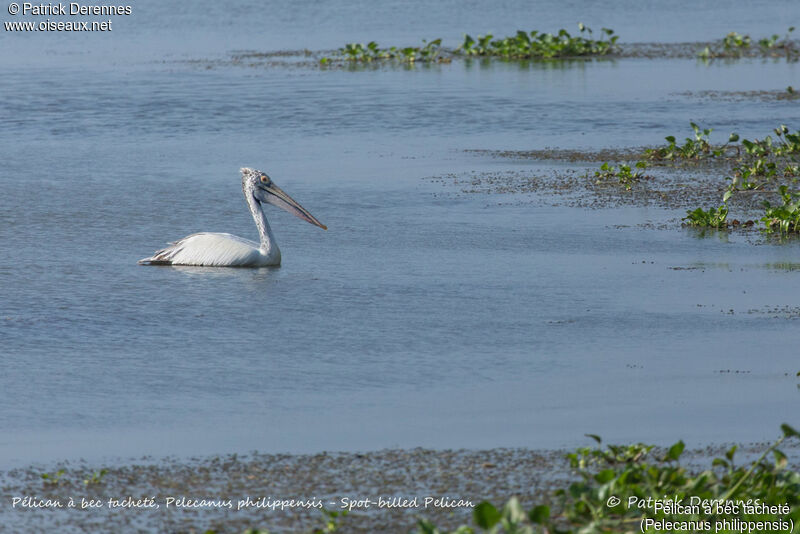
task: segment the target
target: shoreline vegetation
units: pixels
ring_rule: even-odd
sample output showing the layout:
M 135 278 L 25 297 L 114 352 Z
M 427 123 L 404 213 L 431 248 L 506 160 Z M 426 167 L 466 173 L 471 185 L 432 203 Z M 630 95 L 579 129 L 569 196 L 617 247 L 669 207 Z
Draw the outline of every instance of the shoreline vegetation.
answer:
M 796 533 L 800 527 L 800 474 L 797 453 L 800 449 L 800 435 L 789 425 L 781 425 L 781 437 L 771 444 L 725 445 L 687 451 L 682 441 L 665 448 L 642 444 L 604 445 L 599 436 L 587 435 L 595 446 L 555 451 L 508 449 L 441 451 L 420 449 L 351 453 L 322 453 L 309 455 L 261 454 L 99 466 L 78 462 L 59 464 L 45 472 L 36 467 L 13 469 L 2 475 L 2 489 L 9 502 L 0 509 L 0 523 L 19 530 L 148 531 L 212 534 L 286 532 L 411 532 L 422 534 L 519 533 L 638 532 L 641 520 L 706 522 L 713 529 L 717 521 L 794 521 Z M 32 506 L 37 502 L 63 503 L 57 510 Z M 75 508 L 66 508 L 70 498 L 78 503 Z M 657 522 L 644 531 L 660 531 Z M 81 508 L 81 503 L 95 503 L 95 507 Z M 16 497 L 16 508 L 7 505 Z

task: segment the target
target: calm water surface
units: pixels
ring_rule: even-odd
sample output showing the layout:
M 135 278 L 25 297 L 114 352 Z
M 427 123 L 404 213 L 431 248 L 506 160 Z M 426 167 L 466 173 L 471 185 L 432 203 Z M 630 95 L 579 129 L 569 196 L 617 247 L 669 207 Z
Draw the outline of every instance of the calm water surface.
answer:
M 544 3 L 535 10 L 514 1 L 495 7 L 444 2 L 424 11 L 417 2 L 379 6 L 354 3 L 240 3 L 238 8 L 201 1 L 189 12 L 156 2 L 138 2 L 131 17 L 118 20 L 114 35 L 0 34 L 0 188 L 0 464 L 64 458 L 263 451 L 359 450 L 386 447 L 573 446 L 589 431 L 613 440 L 712 442 L 769 439 L 798 413 L 797 364 L 798 320 L 763 313 L 774 306 L 796 306 L 799 243 L 755 246 L 743 236 L 701 238 L 680 229 L 642 229 L 640 223 L 669 221 L 682 214 L 654 209 L 580 210 L 481 195 L 460 196 L 427 178 L 448 173 L 509 170 L 520 164 L 471 155 L 463 149 L 581 148 L 654 144 L 668 134 L 685 135 L 689 119 L 714 127 L 719 141 L 734 130 L 746 136 L 762 136 L 778 124 L 800 125 L 797 103 L 700 101 L 677 93 L 707 90 L 773 90 L 800 85 L 798 64 L 757 60 L 702 65 L 691 60 L 628 60 L 526 65 L 469 63 L 353 72 L 295 68 L 200 68 L 182 59 L 224 58 L 235 49 L 329 48 L 357 39 L 403 44 L 438 35 L 457 43 L 462 31 L 506 33 L 521 27 L 552 30 L 582 22 L 613 27 L 628 41 L 679 41 L 715 38 L 733 29 L 762 37 L 797 22 L 793 2 L 706 2 L 687 17 L 688 2 L 645 8 L 638 2 L 617 1 L 612 9 L 588 2 Z M 142 267 L 135 263 L 166 242 L 197 231 L 223 231 L 254 238 L 257 233 L 241 196 L 238 167 L 259 167 L 331 228 L 326 232 L 279 212 L 268 212 L 284 256 L 282 268 L 250 270 Z

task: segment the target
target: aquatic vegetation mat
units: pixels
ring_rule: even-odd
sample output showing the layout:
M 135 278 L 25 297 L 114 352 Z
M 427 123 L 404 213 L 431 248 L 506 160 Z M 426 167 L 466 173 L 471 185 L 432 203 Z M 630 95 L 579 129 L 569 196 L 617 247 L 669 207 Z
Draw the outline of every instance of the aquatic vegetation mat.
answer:
M 706 47 L 698 53 L 698 57 L 705 60 L 720 58 L 759 57 L 760 56 L 781 57 L 796 60 L 800 51 L 790 37 L 795 28 L 790 26 L 782 39 L 777 33 L 754 41 L 749 35 L 743 35 L 736 32 L 731 32 L 718 41 Z
M 572 534 L 597 532 L 620 533 L 676 531 L 730 533 L 775 531 L 800 532 L 800 471 L 788 468 L 788 456 L 778 448 L 786 439 L 800 439 L 800 433 L 784 423 L 781 437 L 750 464 L 736 465 L 737 446 L 732 447 L 721 457 L 715 458 L 706 469 L 696 474 L 679 464 L 686 445 L 680 440 L 661 454 L 653 454 L 653 446 L 641 444 L 580 449 L 568 455 L 570 466 L 579 476 L 579 480 L 553 493 L 553 504 L 544 502 L 526 510 L 515 496 L 499 509 L 486 500 L 475 506 L 473 517 L 475 527 L 464 525 L 454 530 L 440 530 L 430 521 L 424 519 L 419 522 L 417 534 L 464 534 L 482 531 L 525 534 L 544 533 Z M 600 444 L 599 436 L 590 436 Z
M 449 62 L 452 58 L 441 55 L 441 38 L 429 42 L 424 39 L 422 46 L 380 48 L 378 44 L 373 41 L 366 44 L 350 43 L 339 49 L 339 59 L 356 62 L 368 62 L 382 60 L 397 60 L 408 63 L 421 62 Z M 319 62 L 324 65 L 330 63 L 331 59 L 327 57 L 322 57 Z
M 369 62 L 379 60 L 398 60 L 408 62 L 435 62 L 449 61 L 454 57 L 470 57 L 475 56 L 494 57 L 506 59 L 544 59 L 587 56 L 603 56 L 615 51 L 618 38 L 611 29 L 603 28 L 601 39 L 593 39 L 591 29 L 580 22 L 579 34 L 574 36 L 564 29 L 559 30 L 556 34 L 547 33 L 534 30 L 529 32 L 520 30 L 514 35 L 496 39 L 492 34 L 480 35 L 476 38 L 466 35 L 461 45 L 442 54 L 441 38 L 425 41 L 418 47 L 396 47 L 382 48 L 374 41 L 367 44 L 349 43 L 338 50 L 338 54 L 332 58 L 324 57 L 320 61 L 323 65 L 335 60 L 342 60 L 360 62 Z
M 559 30 L 558 34 L 542 33 L 536 30 L 528 32 L 518 30 L 516 35 L 497 39 L 490 34 L 473 39 L 470 35 L 466 35 L 462 44 L 454 52 L 468 56 L 488 56 L 509 59 L 554 58 L 559 57 L 602 56 L 617 51 L 616 44 L 618 36 L 614 35 L 614 30 L 602 27 L 600 39 L 592 39 L 593 31 L 583 24 L 578 24 L 580 35 L 574 36 L 564 29 Z
M 626 190 L 630 191 L 635 183 L 639 182 L 643 179 L 651 178 L 641 171 L 648 165 L 643 161 L 639 161 L 632 165 L 620 164 L 618 169 L 607 162 L 603 163 L 598 171 L 594 171 L 597 179 L 595 183 L 599 185 L 610 182 L 614 182 L 623 186 Z M 637 169 L 632 171 L 632 168 Z
M 780 125 L 773 130 L 775 137 L 768 135 L 761 139 L 741 139 L 736 132 L 729 134 L 726 144 L 714 145 L 709 138 L 713 130 L 691 122 L 692 134 L 681 141 L 673 135 L 665 136 L 666 146 L 588 152 L 561 150 L 507 151 L 468 151 L 478 155 L 524 160 L 582 162 L 603 162 L 599 169 L 594 170 L 594 186 L 615 184 L 620 185 L 626 194 L 616 193 L 612 199 L 600 189 L 585 182 L 562 180 L 555 172 L 550 180 L 552 191 L 562 191 L 566 188 L 576 192 L 581 188 L 594 193 L 594 200 L 604 207 L 620 204 L 649 205 L 656 204 L 666 208 L 686 208 L 685 225 L 703 228 L 751 228 L 759 221 L 761 231 L 783 235 L 800 234 L 800 193 L 797 182 L 800 178 L 800 131 L 792 132 L 788 126 Z M 541 184 L 546 181 L 545 175 L 517 179 L 516 192 L 531 192 L 533 183 Z M 572 205 L 586 205 L 586 195 L 577 198 Z M 740 218 L 729 219 L 731 208 L 735 208 Z M 515 188 L 507 181 L 503 192 L 513 192 Z M 497 188 L 484 188 L 483 192 L 502 192 Z M 453 177 L 453 184 L 465 183 L 464 179 Z M 537 191 L 547 191 L 547 187 L 536 187 Z M 476 192 L 482 189 L 473 189 L 463 191 Z

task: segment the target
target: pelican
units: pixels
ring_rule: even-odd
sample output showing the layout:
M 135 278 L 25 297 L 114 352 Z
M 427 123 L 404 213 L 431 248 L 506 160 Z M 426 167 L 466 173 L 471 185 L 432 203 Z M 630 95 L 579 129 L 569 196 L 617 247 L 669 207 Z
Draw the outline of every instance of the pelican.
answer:
M 245 198 L 260 235 L 260 244 L 228 233 L 196 233 L 183 238 L 156 252 L 150 257 L 139 260 L 139 264 L 154 265 L 182 265 L 228 267 L 247 267 L 278 266 L 281 262 L 281 254 L 262 208 L 263 202 L 277 206 L 310 223 L 327 230 L 325 226 L 276 185 L 266 173 L 250 168 L 241 168 L 242 187 Z

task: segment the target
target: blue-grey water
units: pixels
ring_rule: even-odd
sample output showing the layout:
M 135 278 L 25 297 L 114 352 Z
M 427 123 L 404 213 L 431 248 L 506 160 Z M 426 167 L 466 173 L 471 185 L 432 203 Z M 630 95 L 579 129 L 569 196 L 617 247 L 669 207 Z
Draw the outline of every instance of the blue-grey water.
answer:
M 428 67 L 349 70 L 299 67 L 241 67 L 224 62 L 234 50 L 328 49 L 356 40 L 409 45 L 436 36 L 455 46 L 464 32 L 506 34 L 521 28 L 553 31 L 582 22 L 616 29 L 623 41 L 691 41 L 717 38 L 734 29 L 758 37 L 782 32 L 800 18 L 795 2 L 633 2 L 380 3 L 338 2 L 137 2 L 130 17 L 115 17 L 113 33 L 0 33 L 0 465 L 81 457 L 183 456 L 256 449 L 295 452 L 410 447 L 573 446 L 589 431 L 611 440 L 714 442 L 772 439 L 781 422 L 798 422 L 798 313 L 775 317 L 764 309 L 797 305 L 800 244 L 754 243 L 743 236 L 700 238 L 671 222 L 682 213 L 642 208 L 589 210 L 482 195 L 461 195 L 427 178 L 448 174 L 516 169 L 521 164 L 477 155 L 464 149 L 625 147 L 659 143 L 666 134 L 685 134 L 690 119 L 714 128 L 719 141 L 730 131 L 760 137 L 782 122 L 800 128 L 796 101 L 709 101 L 679 95 L 690 90 L 774 90 L 800 85 L 800 66 L 779 59 L 704 63 L 688 60 L 644 59 L 532 64 L 456 62 Z M 325 232 L 281 212 L 268 212 L 285 260 L 279 269 L 155 268 L 135 264 L 167 242 L 197 231 L 220 231 L 255 238 L 256 230 L 241 196 L 238 168 L 259 167 L 331 229 Z

